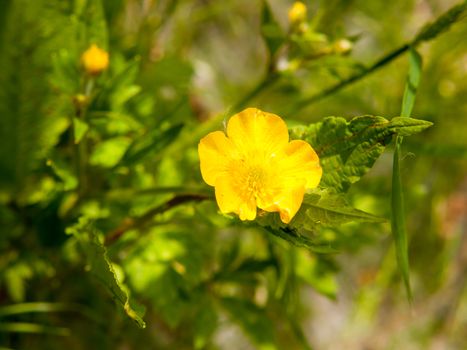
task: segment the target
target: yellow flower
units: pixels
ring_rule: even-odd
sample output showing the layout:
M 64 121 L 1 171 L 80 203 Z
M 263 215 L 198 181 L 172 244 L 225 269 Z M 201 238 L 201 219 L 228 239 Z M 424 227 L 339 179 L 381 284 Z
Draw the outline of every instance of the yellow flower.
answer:
M 104 50 L 93 44 L 82 54 L 81 59 L 82 64 L 86 72 L 91 75 L 98 75 L 108 67 L 109 63 L 109 54 Z
M 306 189 L 317 187 L 320 181 L 322 173 L 318 156 L 309 144 L 301 140 L 294 140 L 289 142 L 289 136 L 286 124 L 279 116 L 252 108 L 248 108 L 230 118 L 227 127 L 227 135 L 220 131 L 212 132 L 202 138 L 198 146 L 201 172 L 204 181 L 209 185 L 215 187 L 215 194 L 217 202 L 222 213 L 237 213 L 241 220 L 253 220 L 256 216 L 257 207 L 268 212 L 279 212 L 281 220 L 288 224 L 300 208 Z
M 305 4 L 299 1 L 296 1 L 290 8 L 288 12 L 288 18 L 290 23 L 294 25 L 301 23 L 305 21 L 307 16 L 307 8 Z

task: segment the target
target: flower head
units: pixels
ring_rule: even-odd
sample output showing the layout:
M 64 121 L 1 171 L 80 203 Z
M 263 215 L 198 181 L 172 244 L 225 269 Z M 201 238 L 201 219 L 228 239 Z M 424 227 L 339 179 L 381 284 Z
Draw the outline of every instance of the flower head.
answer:
M 307 8 L 306 6 L 303 2 L 297 1 L 293 3 L 288 12 L 288 16 L 289 22 L 293 25 L 299 24 L 305 21 L 307 16 Z
M 307 142 L 300 140 L 289 141 L 289 136 L 286 124 L 279 116 L 252 108 L 248 108 L 230 118 L 227 127 L 226 134 L 220 131 L 212 132 L 200 140 L 198 148 L 202 178 L 207 184 L 215 187 L 215 196 L 221 212 L 226 213 L 232 212 L 238 214 L 241 220 L 253 220 L 256 216 L 257 207 L 268 212 L 279 212 L 281 220 L 285 223 L 289 223 L 301 206 L 305 190 L 316 187 L 320 182 L 322 171 L 317 154 Z
M 98 75 L 108 67 L 109 63 L 109 56 L 108 52 L 98 47 L 97 45 L 93 44 L 82 54 L 81 59 L 82 64 L 86 72 L 91 75 Z

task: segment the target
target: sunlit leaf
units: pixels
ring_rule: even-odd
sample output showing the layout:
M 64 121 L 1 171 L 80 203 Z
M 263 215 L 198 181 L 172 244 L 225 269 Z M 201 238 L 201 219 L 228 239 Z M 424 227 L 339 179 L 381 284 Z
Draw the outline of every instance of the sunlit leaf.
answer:
M 344 118 L 336 117 L 329 117 L 318 123 L 292 128 L 291 133 L 291 139 L 303 139 L 310 143 L 319 155 L 321 165 L 323 169 L 323 177 L 319 186 L 337 191 L 346 191 L 350 185 L 360 180 L 362 176 L 368 172 L 384 150 L 386 145 L 390 143 L 393 135 L 398 134 L 406 136 L 420 132 L 432 125 L 429 121 L 400 117 L 394 118 L 390 121 L 382 117 L 372 116 L 364 116 L 354 118 L 348 122 Z
M 409 72 L 404 92 L 401 114 L 402 117 L 410 117 L 414 105 L 416 93 L 419 85 L 421 75 L 422 63 L 422 59 L 416 50 L 412 48 L 409 52 Z M 401 129 L 401 131 L 397 133 L 402 136 L 409 136 L 403 134 Z M 391 121 L 394 122 L 394 119 Z
M 77 188 L 78 184 L 77 177 L 73 174 L 73 170 L 69 168 L 69 164 L 66 164 L 62 162 L 55 162 L 49 159 L 46 164 L 51 168 L 55 176 L 59 178 L 63 184 L 63 190 L 68 191 Z
M 86 133 L 89 128 L 89 126 L 86 122 L 81 119 L 77 118 L 73 118 L 73 119 L 74 140 L 75 144 L 81 143 L 80 142 Z
M 122 136 L 123 137 L 116 137 L 102 142 L 98 144 L 93 152 L 90 157 L 90 164 L 107 168 L 111 168 L 118 164 L 120 160 L 124 155 L 131 142 L 130 138 Z
M 392 187 L 392 194 L 391 201 L 392 213 L 391 226 L 396 248 L 396 255 L 399 269 L 402 275 L 408 299 L 411 300 L 412 296 L 409 272 L 408 245 L 408 241 L 406 228 L 402 181 L 400 168 L 401 156 L 401 146 L 404 134 L 398 133 L 395 146 L 393 164 Z M 407 79 L 401 110 L 401 115 L 408 117 L 411 113 L 415 101 L 415 97 L 419 84 L 422 66 L 422 61 L 420 55 L 412 48 L 409 54 L 409 73 Z
M 134 302 L 130 299 L 128 290 L 118 279 L 115 273 L 114 268 L 107 255 L 107 251 L 98 238 L 95 228 L 85 218 L 81 218 L 78 224 L 67 229 L 67 233 L 72 234 L 79 242 L 87 258 L 91 273 L 103 284 L 114 299 L 123 309 L 127 315 L 135 321 L 141 328 L 145 328 L 146 325 L 142 318 L 144 312 L 140 306 L 136 306 Z
M 391 221 L 392 231 L 396 247 L 396 254 L 399 268 L 402 275 L 409 300 L 412 299 L 409 275 L 408 247 L 408 243 L 405 218 L 405 214 L 402 183 L 400 172 L 400 149 L 402 141 L 402 137 L 398 136 L 396 139 L 396 144 L 394 154 L 392 185 L 392 196 L 391 200 L 392 208 L 392 219 Z
M 317 237 L 312 238 L 299 232 L 303 230 L 310 232 L 316 232 L 322 227 L 335 227 L 343 224 L 355 222 L 364 222 L 381 223 L 387 221 L 385 219 L 357 209 L 349 205 L 342 194 L 331 193 L 318 190 L 311 194 L 306 194 L 300 210 L 288 225 L 282 223 L 276 213 L 271 213 L 260 216 L 257 220 L 259 224 L 265 227 L 267 231 L 299 247 L 305 247 L 314 252 L 319 253 L 335 253 L 339 249 L 331 242 L 324 241 Z
M 52 94 L 48 85 L 48 80 L 51 69 L 51 64 L 49 59 L 51 50 L 63 44 L 65 36 L 73 32 L 72 26 L 60 29 L 43 25 L 52 22 L 58 24 L 65 22 L 66 16 L 57 6 L 57 1 L 44 2 L 39 0 L 32 3 L 20 0 L 12 2 L 6 8 L 5 23 L 2 24 L 3 31 L 0 36 L 0 64 L 2 68 L 0 72 L 0 139 L 2 143 L 0 150 L 0 187 L 12 192 L 20 192 L 31 171 L 39 166 L 48 152 L 58 141 L 59 136 L 69 124 L 66 117 L 51 110 L 48 104 L 57 99 L 56 95 Z
M 135 140 L 128 149 L 122 160 L 122 164 L 127 165 L 132 165 L 142 160 L 151 155 L 155 158 L 160 159 L 162 150 L 176 139 L 183 127 L 183 124 L 177 124 L 164 131 L 156 130 L 147 134 L 141 139 Z
M 296 219 L 299 226 L 302 221 L 305 227 L 312 228 L 317 225 L 330 226 L 336 226 L 352 222 L 369 222 L 378 223 L 385 222 L 385 219 L 357 209 L 350 206 L 342 195 L 333 194 L 323 191 L 305 195 L 304 201 L 299 215 Z

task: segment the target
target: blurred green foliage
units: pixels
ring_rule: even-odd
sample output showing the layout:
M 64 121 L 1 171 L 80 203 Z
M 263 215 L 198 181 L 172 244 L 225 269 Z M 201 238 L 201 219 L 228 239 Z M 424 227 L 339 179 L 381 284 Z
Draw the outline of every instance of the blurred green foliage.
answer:
M 164 0 L 6 0 L 0 4 L 0 347 L 19 349 L 255 349 L 388 349 L 392 348 L 457 349 L 466 348 L 467 194 L 467 41 L 467 3 L 441 0 L 380 2 L 355 0 L 307 1 L 309 19 L 296 25 L 287 24 L 287 12 L 292 3 L 285 0 L 232 1 Z M 307 194 L 298 215 L 286 226 L 275 213 L 260 213 L 255 222 L 242 222 L 233 215 L 220 215 L 211 189 L 201 180 L 196 145 L 211 130 L 222 130 L 228 117 L 249 105 L 286 117 L 292 137 L 309 141 L 320 156 L 324 176 L 319 188 Z M 110 66 L 99 75 L 89 75 L 81 65 L 81 54 L 94 43 L 110 53 Z M 409 280 L 413 297 L 409 305 L 403 283 L 409 292 Z

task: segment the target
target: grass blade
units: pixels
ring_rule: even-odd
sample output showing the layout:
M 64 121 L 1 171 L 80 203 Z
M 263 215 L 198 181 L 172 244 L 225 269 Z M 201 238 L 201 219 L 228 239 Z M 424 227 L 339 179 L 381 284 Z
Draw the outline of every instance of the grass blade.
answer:
M 412 297 L 409 274 L 408 243 L 406 227 L 402 182 L 400 173 L 401 149 L 401 145 L 403 141 L 403 136 L 397 135 L 396 139 L 393 163 L 392 190 L 391 205 L 392 210 L 391 225 L 393 237 L 395 242 L 396 254 L 399 269 L 403 279 L 408 299 L 411 301 Z M 411 48 L 409 52 L 409 72 L 404 93 L 401 111 L 401 117 L 410 117 L 414 104 L 416 94 L 420 80 L 422 65 L 422 59 L 415 49 Z
M 417 90 L 420 80 L 422 65 L 422 58 L 414 48 L 411 48 L 409 52 L 409 73 L 408 75 L 404 93 L 401 112 L 401 117 L 410 117 L 413 107 Z
M 68 328 L 49 326 L 40 324 L 20 322 L 9 322 L 5 323 L 0 323 L 0 332 L 17 333 L 26 333 L 43 334 L 47 334 L 59 336 L 68 336 L 71 334 Z
M 394 154 L 393 168 L 392 185 L 392 193 L 391 204 L 392 210 L 391 227 L 396 249 L 396 256 L 400 272 L 402 276 L 409 301 L 412 299 L 409 275 L 408 246 L 405 218 L 402 183 L 400 173 L 400 148 L 403 138 L 400 136 L 396 136 L 396 144 Z

